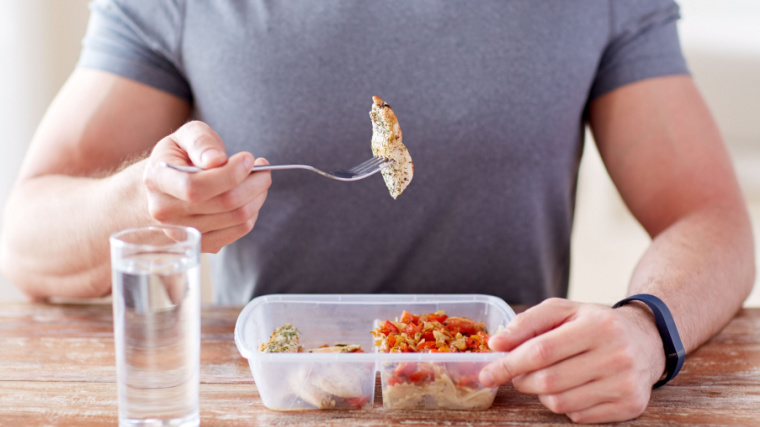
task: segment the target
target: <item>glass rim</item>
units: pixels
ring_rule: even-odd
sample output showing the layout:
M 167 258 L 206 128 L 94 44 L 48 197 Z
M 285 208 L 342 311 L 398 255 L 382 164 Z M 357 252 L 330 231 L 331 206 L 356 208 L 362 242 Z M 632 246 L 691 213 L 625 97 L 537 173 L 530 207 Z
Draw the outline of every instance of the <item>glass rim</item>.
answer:
M 196 228 L 188 226 L 174 225 L 152 225 L 148 226 L 134 227 L 121 230 L 113 233 L 109 236 L 109 240 L 112 247 L 127 247 L 142 248 L 151 250 L 174 247 L 180 245 L 196 245 L 200 243 L 201 233 Z M 174 230 L 186 232 L 186 238 L 182 240 L 169 243 L 160 244 L 142 243 L 131 243 L 122 239 L 125 235 L 136 232 L 155 231 L 161 231 L 164 230 Z

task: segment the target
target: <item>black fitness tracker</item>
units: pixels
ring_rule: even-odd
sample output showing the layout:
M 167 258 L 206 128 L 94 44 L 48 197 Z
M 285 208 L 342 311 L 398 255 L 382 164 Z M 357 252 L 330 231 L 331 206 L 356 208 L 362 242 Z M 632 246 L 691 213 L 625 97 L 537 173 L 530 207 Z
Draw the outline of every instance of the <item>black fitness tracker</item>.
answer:
M 663 343 L 666 359 L 666 376 L 655 384 L 653 388 L 657 388 L 665 384 L 677 375 L 681 368 L 684 362 L 686 353 L 672 315 L 666 304 L 656 296 L 648 294 L 638 294 L 626 298 L 616 303 L 613 308 L 619 307 L 631 301 L 640 301 L 646 304 L 652 311 L 654 315 L 657 328 Z

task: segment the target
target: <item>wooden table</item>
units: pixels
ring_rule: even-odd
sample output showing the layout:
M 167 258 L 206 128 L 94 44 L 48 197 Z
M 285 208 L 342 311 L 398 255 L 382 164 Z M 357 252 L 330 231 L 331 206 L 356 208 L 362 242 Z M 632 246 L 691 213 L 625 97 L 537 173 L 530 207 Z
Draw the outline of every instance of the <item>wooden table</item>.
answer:
M 111 305 L 0 304 L 0 426 L 85 425 L 117 424 L 117 403 Z M 246 361 L 240 355 L 233 341 L 233 329 L 241 307 L 204 307 L 202 317 L 201 384 L 200 393 L 202 425 L 346 426 L 427 425 L 465 426 L 569 423 L 569 419 L 546 410 L 534 396 L 520 394 L 510 386 L 501 386 L 491 409 L 478 412 L 448 411 L 418 411 L 398 412 L 383 410 L 378 387 L 374 409 L 361 411 L 328 411 L 274 412 L 263 406 Z M 760 425 L 760 309 L 742 310 L 719 335 L 688 357 L 680 375 L 666 387 L 654 391 L 648 410 L 630 425 L 657 426 L 672 424 Z

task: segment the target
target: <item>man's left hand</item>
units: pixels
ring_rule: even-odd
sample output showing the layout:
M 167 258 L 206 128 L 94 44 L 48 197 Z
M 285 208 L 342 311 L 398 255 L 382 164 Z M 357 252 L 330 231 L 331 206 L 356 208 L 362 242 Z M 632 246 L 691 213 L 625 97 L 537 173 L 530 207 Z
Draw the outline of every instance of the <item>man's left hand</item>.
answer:
M 555 413 L 566 414 L 573 422 L 584 423 L 612 422 L 633 419 L 642 414 L 647 407 L 653 384 L 660 379 L 664 371 L 665 359 L 662 342 L 650 311 L 644 305 L 632 304 L 615 309 L 597 304 L 579 303 L 557 298 L 548 300 L 516 316 L 504 331 L 491 337 L 488 344 L 492 350 L 509 352 L 506 356 L 484 368 L 480 374 L 480 382 L 487 387 L 504 384 L 511 381 L 518 391 L 537 395 L 542 404 Z

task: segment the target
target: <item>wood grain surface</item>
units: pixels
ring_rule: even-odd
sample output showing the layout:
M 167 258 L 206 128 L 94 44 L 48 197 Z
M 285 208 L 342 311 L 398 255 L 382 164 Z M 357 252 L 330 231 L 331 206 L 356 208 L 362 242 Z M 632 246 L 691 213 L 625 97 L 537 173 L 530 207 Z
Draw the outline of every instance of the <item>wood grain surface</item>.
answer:
M 0 426 L 74 425 L 81 426 L 117 424 L 117 409 L 111 305 L 0 304 Z M 233 341 L 234 326 L 241 307 L 203 307 L 202 318 L 201 383 L 200 392 L 202 425 L 345 426 L 418 426 L 435 425 L 458 426 L 568 424 L 569 419 L 546 410 L 535 397 L 518 393 L 510 386 L 500 387 L 492 408 L 484 411 L 390 411 L 382 408 L 381 394 L 378 386 L 373 408 L 367 410 L 279 412 L 268 410 L 263 406 L 246 361 L 240 355 Z M 737 425 L 760 426 L 760 309 L 745 309 L 739 313 L 721 333 L 688 357 L 680 375 L 665 387 L 654 391 L 648 410 L 638 419 L 618 425 L 652 426 L 673 425 Z

